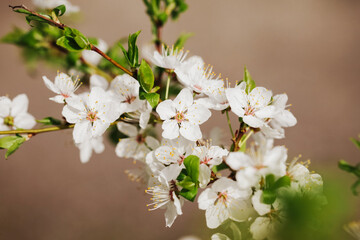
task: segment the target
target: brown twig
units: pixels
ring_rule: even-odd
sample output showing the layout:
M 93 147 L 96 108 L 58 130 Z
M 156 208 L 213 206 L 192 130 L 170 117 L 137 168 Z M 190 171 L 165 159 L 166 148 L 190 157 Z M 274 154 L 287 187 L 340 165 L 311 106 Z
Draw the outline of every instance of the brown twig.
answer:
M 31 14 L 45 20 L 46 21 L 52 25 L 59 28 L 59 29 L 63 30 L 67 27 L 66 25 L 59 22 L 53 20 L 36 12 L 29 9 L 25 6 L 23 5 L 13 6 L 9 5 L 10 9 L 11 7 L 14 12 L 17 9 L 23 9 L 27 11 Z M 98 53 L 100 55 L 106 59 L 110 62 L 115 66 L 119 68 L 126 73 L 131 76 L 133 76 L 133 73 L 115 61 L 99 49 L 95 46 L 90 43 L 91 50 Z

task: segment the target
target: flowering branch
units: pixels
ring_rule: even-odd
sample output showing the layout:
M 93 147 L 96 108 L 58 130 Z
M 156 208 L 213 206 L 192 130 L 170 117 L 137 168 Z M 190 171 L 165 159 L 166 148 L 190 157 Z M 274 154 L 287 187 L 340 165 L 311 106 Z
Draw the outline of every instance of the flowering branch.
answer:
M 49 132 L 57 131 L 61 130 L 74 128 L 74 126 L 72 123 L 71 125 L 67 125 L 57 126 L 47 128 L 37 129 L 26 129 L 14 130 L 4 131 L 0 131 L 0 135 L 15 134 L 35 134 Z
M 68 27 L 65 24 L 55 21 L 52 19 L 44 15 L 42 15 L 36 12 L 29 9 L 25 6 L 23 5 L 13 6 L 9 5 L 10 9 L 11 7 L 13 11 L 18 11 L 18 9 L 26 10 L 24 11 L 26 12 L 20 12 L 23 13 L 30 14 L 42 19 L 43 20 L 44 20 L 50 24 L 62 30 L 66 30 L 64 29 Z M 126 73 L 131 76 L 133 76 L 133 73 L 115 61 L 106 54 L 99 49 L 95 46 L 93 44 L 89 43 L 90 49 L 91 50 L 97 53 L 113 64 L 113 65 L 117 67 Z
M 0 135 L 19 134 L 37 134 L 41 133 L 58 131 L 67 129 L 71 129 L 74 128 L 75 124 L 68 124 L 64 125 L 45 128 L 37 129 L 22 129 L 16 130 L 0 131 Z M 110 124 L 111 125 L 116 125 L 116 124 L 121 121 L 116 121 Z M 126 122 L 126 120 L 122 118 L 122 121 Z

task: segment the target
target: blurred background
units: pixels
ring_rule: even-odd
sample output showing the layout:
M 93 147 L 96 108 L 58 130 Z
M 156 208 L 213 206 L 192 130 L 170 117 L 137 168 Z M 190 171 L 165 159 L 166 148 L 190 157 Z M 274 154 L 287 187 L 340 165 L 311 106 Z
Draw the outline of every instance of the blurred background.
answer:
M 342 225 L 352 220 L 360 220 L 359 209 L 360 198 L 352 196 L 350 186 L 356 178 L 337 169 L 337 160 L 344 159 L 352 163 L 359 162 L 360 153 L 348 139 L 360 134 L 360 78 L 360 0 L 308 0 L 294 1 L 284 0 L 262 1 L 232 0 L 193 0 L 188 2 L 189 10 L 180 16 L 178 21 L 169 23 L 164 27 L 163 40 L 171 45 L 182 31 L 196 33 L 185 45 L 192 55 L 201 55 L 207 63 L 214 65 L 214 71 L 234 82 L 242 79 L 244 64 L 248 68 L 257 85 L 271 89 L 274 94 L 287 92 L 291 109 L 299 122 L 295 127 L 286 129 L 286 139 L 276 143 L 286 145 L 289 150 L 289 160 L 301 153 L 304 160 L 311 159 L 311 168 L 323 176 L 325 190 L 332 210 L 328 215 L 337 219 L 328 230 L 339 233 L 342 239 L 351 238 L 342 232 Z M 116 158 L 114 146 L 108 143 L 103 154 L 93 156 L 88 164 L 80 164 L 78 149 L 73 145 L 71 131 L 41 134 L 24 144 L 9 160 L 4 160 L 4 151 L 0 151 L 0 239 L 177 239 L 181 236 L 191 234 L 207 239 L 204 211 L 197 210 L 197 204 L 185 203 L 183 216 L 178 217 L 171 229 L 165 228 L 164 211 L 148 212 L 146 206 L 150 197 L 144 193 L 144 187 L 129 181 L 123 170 L 134 167 L 131 160 Z M 73 4 L 81 7 L 81 15 L 74 26 L 86 35 L 104 39 L 110 45 L 120 38 L 142 29 L 139 42 L 143 45 L 151 41 L 150 24 L 141 0 L 102 1 L 72 0 Z M 26 93 L 30 99 L 29 112 L 39 119 L 49 116 L 60 118 L 62 106 L 48 100 L 53 94 L 44 86 L 41 76 L 45 75 L 53 80 L 57 70 L 44 65 L 39 65 L 36 72 L 30 76 L 21 59 L 19 49 L 11 45 L 0 44 L 0 97 L 7 94 L 12 98 L 21 93 Z M 6 35 L 15 25 L 28 29 L 23 16 L 12 12 L 8 5 L 24 4 L 31 8 L 31 0 L 2 0 L 0 11 L 0 36 Z M 215 113 L 213 118 L 201 128 L 205 133 L 215 126 L 223 126 L 226 133 L 225 116 Z

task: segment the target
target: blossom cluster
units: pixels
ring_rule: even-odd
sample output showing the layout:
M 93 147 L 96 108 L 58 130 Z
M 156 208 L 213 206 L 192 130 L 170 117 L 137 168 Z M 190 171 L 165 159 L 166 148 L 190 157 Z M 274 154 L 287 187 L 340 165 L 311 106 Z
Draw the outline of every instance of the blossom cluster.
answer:
M 116 155 L 120 158 L 130 158 L 136 161 L 138 167 L 126 171 L 131 180 L 140 182 L 146 187 L 145 192 L 151 196 L 149 210 L 165 209 L 165 221 L 167 227 L 171 227 L 178 216 L 182 214 L 185 201 L 196 202 L 199 209 L 205 211 L 205 217 L 208 228 L 215 229 L 233 223 L 246 225 L 254 240 L 275 239 L 277 232 L 287 217 L 282 200 L 283 195 L 306 195 L 316 198 L 322 198 L 322 181 L 321 176 L 308 170 L 307 164 L 294 160 L 288 161 L 287 149 L 283 146 L 274 146 L 274 139 L 281 139 L 285 137 L 285 128 L 293 126 L 298 122 L 288 108 L 288 98 L 286 94 L 273 95 L 271 90 L 257 86 L 245 68 L 244 79 L 231 88 L 229 82 L 213 72 L 213 67 L 205 64 L 200 56 L 190 56 L 182 48 L 162 46 L 158 51 L 147 46 L 143 48 L 143 61 L 137 73 L 135 62 L 132 74 L 117 75 L 110 81 L 101 75 L 92 74 L 89 79 L 88 89 L 84 89 L 79 78 L 59 71 L 54 81 L 43 75 L 43 82 L 53 95 L 50 100 L 63 106 L 62 116 L 65 120 L 62 125 L 73 129 L 72 135 L 74 143 L 80 150 L 80 160 L 84 163 L 89 161 L 93 152 L 100 153 L 104 151 L 104 133 L 113 125 L 122 135 L 115 148 Z M 36 123 L 35 118 L 27 112 L 29 100 L 25 94 L 20 94 L 12 100 L 5 96 L 0 98 L 0 130 L 32 129 Z M 232 137 L 228 142 L 231 146 L 207 137 L 202 125 L 210 119 L 215 110 L 227 115 L 227 120 Z M 162 79 L 160 74 L 160 85 L 153 88 L 154 78 L 150 88 L 144 87 L 143 76 L 140 68 L 149 66 L 146 61 L 154 65 L 153 69 L 160 69 L 167 77 L 166 89 L 162 84 Z M 82 61 L 96 67 L 100 62 L 101 56 L 89 50 L 82 50 Z M 229 113 L 235 115 L 240 128 L 233 132 Z M 96 46 L 104 52 L 108 49 L 107 44 L 99 39 Z M 215 233 L 211 239 L 232 239 L 222 233 Z M 39 8 L 53 8 L 49 1 L 40 1 Z M 171 96 L 168 90 L 173 86 L 177 86 L 181 89 Z M 147 98 L 154 94 L 159 97 L 155 103 Z M 155 94 L 165 89 L 165 94 Z M 70 4 L 69 9 L 77 10 Z M 161 124 L 161 129 L 155 126 Z

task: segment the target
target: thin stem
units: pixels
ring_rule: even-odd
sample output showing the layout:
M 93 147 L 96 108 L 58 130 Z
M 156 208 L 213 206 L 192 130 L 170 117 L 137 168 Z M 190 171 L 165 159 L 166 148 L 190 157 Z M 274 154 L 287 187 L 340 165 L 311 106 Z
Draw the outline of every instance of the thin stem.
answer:
M 156 31 L 156 33 L 155 46 L 158 52 L 161 53 L 162 36 L 162 25 L 157 24 L 155 25 Z
M 4 131 L 0 131 L 0 135 L 15 134 L 35 134 L 49 132 L 57 131 L 66 129 L 70 129 L 74 127 L 76 125 L 64 125 L 62 126 L 56 126 L 47 128 L 37 129 L 28 129 L 14 130 Z
M 67 129 L 71 129 L 74 128 L 75 124 L 72 124 L 68 125 L 63 125 L 50 127 L 46 128 L 36 129 L 24 129 L 14 130 L 4 131 L 0 131 L 0 135 L 17 134 L 37 134 L 41 133 L 58 131 Z M 110 124 L 111 125 L 115 125 L 120 121 L 116 121 Z M 127 120 L 125 119 L 121 119 L 122 121 L 127 122 Z
M 115 66 L 119 68 L 126 73 L 131 76 L 133 76 L 133 73 L 115 61 L 99 49 L 95 46 L 91 44 L 91 50 L 96 52 L 110 62 Z
M 55 21 L 48 17 L 42 15 L 36 12 L 29 9 L 25 6 L 24 5 L 14 6 L 9 5 L 10 9 L 11 7 L 13 11 L 16 11 L 16 9 L 23 9 L 29 12 L 29 13 L 38 17 L 45 20 L 46 21 L 50 24 L 64 31 L 67 26 L 66 25 L 59 22 Z M 100 55 L 106 59 L 114 65 L 122 70 L 126 73 L 131 76 L 133 76 L 132 72 L 128 70 L 124 67 L 112 59 L 107 55 L 95 46 L 90 43 L 91 50 L 98 53 Z
M 243 145 L 244 144 L 245 144 L 248 139 L 254 132 L 252 129 L 249 133 L 250 134 L 247 134 L 244 140 L 239 142 L 239 149 L 240 147 L 240 150 Z
M 171 73 L 168 73 L 168 75 L 166 87 L 165 100 L 168 99 L 169 90 L 171 77 Z
M 232 127 L 229 115 L 228 110 L 224 111 L 226 112 L 227 121 L 231 134 L 233 139 L 235 137 Z

